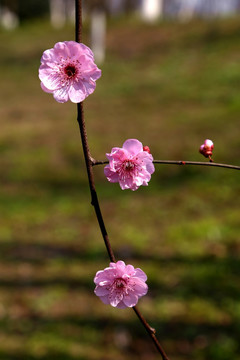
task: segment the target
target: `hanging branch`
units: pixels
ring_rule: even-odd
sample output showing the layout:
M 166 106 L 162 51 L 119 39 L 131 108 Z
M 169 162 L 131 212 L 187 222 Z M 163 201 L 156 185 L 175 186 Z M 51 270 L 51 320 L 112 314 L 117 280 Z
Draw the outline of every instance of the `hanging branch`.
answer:
M 91 204 L 93 205 L 102 235 L 109 257 L 111 262 L 116 262 L 116 261 L 108 236 L 104 222 L 99 203 L 95 186 L 94 180 L 93 169 L 94 161 L 91 156 L 89 148 L 86 129 L 84 117 L 83 104 L 78 102 L 77 107 L 77 119 L 79 126 L 82 143 L 83 150 L 86 166 L 91 197 Z M 155 331 L 146 321 L 136 306 L 132 308 L 150 336 L 155 345 L 155 346 L 161 355 L 163 360 L 169 360 L 165 352 L 155 336 Z M 76 27 L 75 37 L 77 42 L 81 43 L 82 33 L 82 0 L 75 0 Z
M 92 159 L 90 153 L 88 142 L 86 129 L 84 115 L 83 106 L 82 102 L 77 104 L 77 119 L 79 126 L 82 143 L 82 145 L 86 166 L 88 178 L 89 185 L 91 194 L 91 203 L 94 207 L 98 221 L 101 232 L 108 252 L 109 257 L 112 262 L 116 261 L 111 247 L 106 229 L 101 211 L 99 204 L 96 190 L 95 186 L 93 173 L 92 168 Z M 75 0 L 76 16 L 76 42 L 81 42 L 82 34 L 82 5 L 81 0 Z

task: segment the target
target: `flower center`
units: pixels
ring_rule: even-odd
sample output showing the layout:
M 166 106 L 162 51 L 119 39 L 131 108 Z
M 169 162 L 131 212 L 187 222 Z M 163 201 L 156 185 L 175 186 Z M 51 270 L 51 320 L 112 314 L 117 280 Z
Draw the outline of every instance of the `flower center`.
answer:
M 134 169 L 135 165 L 134 167 L 134 163 L 132 163 L 132 162 L 128 160 L 128 161 L 125 162 L 124 165 L 126 171 L 130 171 Z
M 121 289 L 125 287 L 126 283 L 122 278 L 117 278 L 115 281 L 115 286 L 117 289 Z
M 64 70 L 66 75 L 70 78 L 74 77 L 76 73 L 76 67 L 72 65 L 67 65 L 69 66 L 66 66 Z

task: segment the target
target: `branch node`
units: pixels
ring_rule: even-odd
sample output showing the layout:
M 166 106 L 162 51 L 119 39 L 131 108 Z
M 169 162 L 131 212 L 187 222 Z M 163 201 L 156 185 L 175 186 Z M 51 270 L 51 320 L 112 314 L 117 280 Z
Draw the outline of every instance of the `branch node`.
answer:
M 92 167 L 93 166 L 94 166 L 96 162 L 96 160 L 92 157 L 90 155 L 89 159 Z
M 156 334 L 156 329 L 152 327 L 150 327 L 150 329 L 151 333 Z

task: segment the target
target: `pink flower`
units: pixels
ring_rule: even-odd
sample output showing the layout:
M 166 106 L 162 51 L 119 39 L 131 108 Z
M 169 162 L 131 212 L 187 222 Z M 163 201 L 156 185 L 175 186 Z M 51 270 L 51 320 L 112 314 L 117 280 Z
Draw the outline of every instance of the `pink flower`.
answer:
M 206 157 L 209 158 L 212 156 L 212 152 L 214 147 L 214 145 L 212 141 L 208 139 L 206 139 L 202 145 L 200 147 L 199 152 Z
M 81 102 L 95 90 L 96 85 L 95 81 L 101 76 L 101 71 L 94 62 L 94 56 L 91 50 L 86 46 L 84 44 L 73 41 L 57 42 L 53 48 L 47 50 L 43 53 L 39 70 L 39 77 L 41 81 L 41 87 L 45 92 L 52 93 L 56 101 L 62 103 L 66 102 L 70 99 L 72 102 L 77 103 Z
M 155 170 L 153 163 L 153 157 L 148 151 L 144 151 L 142 143 L 135 139 L 127 139 L 124 143 L 122 148 L 114 147 L 109 155 L 109 153 L 105 154 L 109 160 L 109 164 L 104 169 L 105 176 L 107 177 L 108 181 L 113 182 L 113 183 L 118 182 L 122 190 L 126 189 L 137 190 L 140 185 L 147 186 L 151 178 L 151 175 Z
M 115 263 L 111 262 L 109 267 L 97 272 L 94 281 L 96 285 L 94 292 L 101 299 L 104 304 L 109 304 L 115 307 L 121 308 L 132 307 L 136 305 L 138 301 L 138 299 L 146 294 L 148 290 L 148 287 L 146 283 L 147 277 L 145 273 L 141 269 L 137 268 L 136 269 L 131 265 L 126 265 L 123 261 L 119 261 Z

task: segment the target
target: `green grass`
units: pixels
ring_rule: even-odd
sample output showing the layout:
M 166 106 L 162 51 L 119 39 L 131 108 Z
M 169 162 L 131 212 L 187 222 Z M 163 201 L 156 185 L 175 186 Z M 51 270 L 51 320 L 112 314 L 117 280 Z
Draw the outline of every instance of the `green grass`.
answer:
M 46 21 L 25 25 L 13 32 L 0 31 L 0 68 L 1 74 L 0 105 L 0 215 L 0 360 L 49 360 L 55 358 L 67 360 L 154 359 L 160 358 L 130 308 L 122 311 L 104 306 L 93 293 L 93 278 L 97 270 L 105 268 L 109 262 L 90 200 L 74 104 L 56 104 L 51 95 L 41 92 L 37 75 L 41 53 L 58 41 L 69 40 L 74 37 L 74 29 L 69 26 L 61 30 L 52 30 Z M 239 184 L 239 172 L 225 169 L 158 165 L 148 188 L 141 188 L 136 192 L 122 191 L 117 184 L 107 184 L 100 166 L 94 169 L 99 196 L 110 239 L 117 257 L 142 268 L 148 275 L 149 293 L 138 304 L 157 333 L 171 360 L 184 360 L 188 359 L 239 360 L 240 323 L 239 288 L 240 267 Z M 93 157 L 103 159 L 113 146 L 120 146 L 128 138 L 137 138 L 151 148 L 154 158 L 203 161 L 198 149 L 206 137 L 215 142 L 214 161 L 239 165 L 240 63 L 239 41 L 240 29 L 239 18 L 205 22 L 197 21 L 181 24 L 170 22 L 146 26 L 132 19 L 126 18 L 108 22 L 106 62 L 102 65 L 102 77 L 97 83 L 96 91 L 84 104 L 89 141 Z M 87 23 L 83 41 L 88 44 Z

